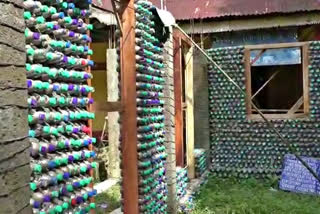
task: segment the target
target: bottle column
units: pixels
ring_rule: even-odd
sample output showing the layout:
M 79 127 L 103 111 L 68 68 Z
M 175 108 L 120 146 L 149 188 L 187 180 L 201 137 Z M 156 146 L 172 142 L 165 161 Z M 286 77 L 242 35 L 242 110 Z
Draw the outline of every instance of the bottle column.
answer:
M 95 204 L 90 201 L 97 192 L 91 188 L 92 180 L 90 173 L 97 163 L 91 161 L 96 155 L 92 148 L 96 141 L 91 135 L 91 130 L 88 124 L 88 120 L 94 119 L 94 115 L 87 107 L 94 102 L 88 95 L 95 90 L 87 83 L 93 76 L 86 70 L 95 64 L 87 57 L 93 54 L 88 45 L 92 39 L 87 35 L 87 31 L 92 29 L 92 25 L 86 24 L 84 21 L 90 13 L 89 7 L 90 1 L 59 1 L 43 0 L 39 1 L 28 0 L 24 2 L 25 11 L 24 16 L 27 27 L 25 31 L 27 60 L 26 68 L 27 72 L 27 80 L 29 113 L 28 117 L 29 127 L 29 135 L 32 146 L 30 152 L 32 173 L 30 187 L 33 192 L 30 201 L 34 213 L 79 213 L 88 213 L 95 208 Z

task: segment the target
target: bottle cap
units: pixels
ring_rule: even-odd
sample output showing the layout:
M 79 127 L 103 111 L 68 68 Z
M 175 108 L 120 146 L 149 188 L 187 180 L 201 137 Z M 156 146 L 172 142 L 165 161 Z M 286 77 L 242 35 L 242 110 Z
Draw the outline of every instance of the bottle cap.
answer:
M 55 198 L 59 197 L 59 193 L 56 191 L 52 191 L 51 195 L 54 199 Z
M 57 205 L 55 208 L 55 210 L 57 213 L 61 213 L 63 210 L 62 206 Z
M 62 205 L 63 209 L 66 210 L 69 208 L 69 204 L 66 202 L 65 201 Z
M 97 163 L 96 162 L 92 162 L 91 165 L 93 168 L 97 168 Z
M 56 177 L 58 181 L 63 181 L 63 174 L 59 173 L 59 175 L 58 173 Z
M 57 13 L 57 9 L 54 7 L 50 7 L 49 11 L 52 15 L 53 14 Z
M 92 24 L 88 24 L 87 27 L 88 30 L 92 31 L 93 29 L 93 25 Z
M 31 56 L 34 55 L 35 52 L 33 48 L 28 48 L 27 51 L 27 55 Z
M 54 56 L 53 57 L 53 53 L 50 52 L 46 54 L 47 61 L 48 60 L 53 60 Z
M 41 12 L 45 13 L 49 11 L 49 7 L 45 5 L 44 4 L 41 8 Z
M 39 24 L 41 24 L 45 23 L 45 18 L 42 16 L 36 18 L 36 22 Z
M 80 171 L 81 173 L 85 173 L 87 171 L 87 167 L 83 166 L 81 168 L 80 166 Z
M 30 137 L 34 138 L 36 134 L 37 133 L 33 130 L 29 130 L 29 137 Z
M 35 164 L 33 170 L 33 171 L 37 173 L 41 173 L 42 171 L 42 169 L 41 165 L 37 164 Z
M 32 115 L 28 115 L 28 121 L 30 124 L 33 120 L 33 116 Z
M 71 24 L 73 20 L 72 19 L 71 17 L 65 17 L 64 20 L 65 23 Z
M 68 7 L 68 3 L 67 2 L 63 2 L 61 5 L 61 6 L 63 9 L 67 9 Z
M 30 19 L 32 16 L 31 12 L 27 11 L 25 12 L 24 13 L 24 19 Z
M 32 182 L 30 184 L 30 188 L 33 192 L 34 191 L 38 188 L 37 187 L 36 183 Z

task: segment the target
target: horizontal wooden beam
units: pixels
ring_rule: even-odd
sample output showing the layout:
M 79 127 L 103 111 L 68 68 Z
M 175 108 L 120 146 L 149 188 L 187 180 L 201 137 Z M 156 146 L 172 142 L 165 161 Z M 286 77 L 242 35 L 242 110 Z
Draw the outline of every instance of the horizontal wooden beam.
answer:
M 120 101 L 118 102 L 95 102 L 93 105 L 93 111 L 98 112 L 121 112 L 122 110 L 121 102 Z
M 301 113 L 299 114 L 295 114 L 291 115 L 285 114 L 264 114 L 264 116 L 268 119 L 297 119 L 302 118 L 300 119 L 307 117 L 308 115 L 309 114 Z M 262 117 L 260 115 L 256 114 L 250 114 L 252 115 L 248 115 L 248 119 L 253 120 L 259 120 L 263 121 Z
M 266 49 L 273 49 L 288 48 L 301 47 L 307 44 L 307 42 L 294 42 L 290 43 L 284 43 L 270 44 L 254 45 L 247 45 L 246 44 L 245 49 L 253 50 Z
M 104 62 L 96 62 L 93 68 L 91 69 L 95 71 L 97 70 L 100 70 L 105 71 L 106 69 L 106 63 Z

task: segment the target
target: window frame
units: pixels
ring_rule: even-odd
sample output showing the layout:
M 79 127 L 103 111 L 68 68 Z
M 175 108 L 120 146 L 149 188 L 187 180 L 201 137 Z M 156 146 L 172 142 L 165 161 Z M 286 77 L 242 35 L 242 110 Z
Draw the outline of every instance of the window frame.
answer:
M 309 42 L 295 42 L 293 43 L 280 43 L 272 44 L 252 45 L 248 45 L 244 47 L 244 57 L 245 71 L 246 101 L 245 99 L 246 105 L 246 112 L 248 120 L 263 120 L 259 114 L 253 114 L 252 111 L 253 108 L 251 102 L 252 97 L 251 78 L 251 68 L 252 64 L 250 57 L 250 52 L 253 50 L 277 49 L 288 48 L 301 48 L 301 59 L 303 82 L 303 102 L 304 106 L 303 113 L 298 113 L 276 114 L 264 113 L 265 117 L 269 119 L 291 119 L 304 118 L 308 117 L 310 112 L 309 91 L 309 54 L 308 56 Z

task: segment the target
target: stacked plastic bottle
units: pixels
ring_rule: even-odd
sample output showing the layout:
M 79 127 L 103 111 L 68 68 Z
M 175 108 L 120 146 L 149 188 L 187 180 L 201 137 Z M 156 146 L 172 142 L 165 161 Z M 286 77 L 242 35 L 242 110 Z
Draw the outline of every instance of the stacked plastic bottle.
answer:
M 195 162 L 195 173 L 198 178 L 202 176 L 203 174 L 207 169 L 207 160 L 206 151 L 203 149 L 196 149 L 194 150 Z
M 187 187 L 188 183 L 188 177 L 186 168 L 176 167 L 176 179 L 177 197 L 178 201 L 183 198 L 186 194 Z
M 24 0 L 25 9 L 24 16 L 27 27 L 25 31 L 27 60 L 26 68 L 27 72 L 27 80 L 29 113 L 28 117 L 31 146 L 30 152 L 32 173 L 30 185 L 32 192 L 30 202 L 34 213 L 48 214 L 65 213 L 88 213 L 96 206 L 91 200 L 97 192 L 89 186 L 93 181 L 89 171 L 97 166 L 92 160 L 96 155 L 92 148 L 97 139 L 89 137 L 91 131 L 88 125 L 88 119 L 94 119 L 94 114 L 86 110 L 87 106 L 93 103 L 92 99 L 88 98 L 88 94 L 93 92 L 93 88 L 87 85 L 87 80 L 92 78 L 92 74 L 86 72 L 86 68 L 93 65 L 92 61 L 87 58 L 93 51 L 87 46 L 91 39 L 86 32 L 92 29 L 92 25 L 86 24 L 84 20 L 90 13 L 89 8 L 90 0 Z
M 139 212 L 148 214 L 159 213 L 166 213 L 167 187 L 166 178 L 165 163 L 167 155 L 164 144 L 164 137 L 163 84 L 164 84 L 163 71 L 164 66 L 163 61 L 163 46 L 155 36 L 155 26 L 153 15 L 151 11 L 154 8 L 150 2 L 143 0 L 137 0 L 135 4 L 136 26 L 135 30 L 136 38 L 136 83 L 137 123 L 138 172 L 139 190 Z
M 211 169 L 216 176 L 223 177 L 235 176 L 245 178 L 252 176 L 260 178 L 264 178 L 270 175 L 280 174 L 283 162 L 283 158 L 286 154 L 290 153 L 286 145 L 279 140 L 275 133 L 270 130 L 265 122 L 248 119 L 246 115 L 246 107 L 245 96 L 237 91 L 234 85 L 227 80 L 219 70 L 214 65 L 209 65 L 208 73 L 209 85 L 209 98 L 211 153 L 212 165 Z M 297 119 L 275 120 L 271 121 L 274 125 L 296 150 L 301 156 L 319 157 L 320 153 L 320 145 L 317 140 L 320 135 L 320 110 L 319 106 L 320 102 L 320 62 L 319 58 L 320 48 L 320 42 L 311 42 L 308 50 L 309 64 L 309 71 L 310 113 L 307 119 Z M 214 59 L 245 92 L 246 88 L 245 81 L 244 56 L 244 46 L 235 47 L 217 48 L 208 50 L 208 54 Z

